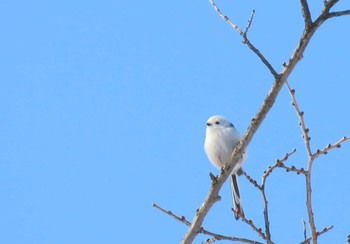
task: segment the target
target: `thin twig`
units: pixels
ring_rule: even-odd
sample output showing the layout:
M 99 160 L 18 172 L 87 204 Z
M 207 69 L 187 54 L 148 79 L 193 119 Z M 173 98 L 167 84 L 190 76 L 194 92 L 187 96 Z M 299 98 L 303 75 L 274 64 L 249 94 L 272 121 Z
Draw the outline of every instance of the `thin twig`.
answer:
M 243 170 L 242 169 L 242 173 L 250 183 L 260 190 L 261 190 L 261 186 L 257 183 L 257 181 L 252 178 Z
M 264 212 L 265 228 L 265 232 L 264 237 L 261 238 L 265 239 L 267 242 L 268 243 L 273 243 L 271 239 L 271 235 L 269 226 L 268 213 L 268 202 L 265 193 L 264 185 L 262 185 L 260 186 L 257 182 L 257 181 L 252 178 L 243 170 L 242 169 L 243 174 L 250 183 L 259 190 L 262 195 L 264 207 Z M 261 229 L 259 229 L 252 224 L 254 223 L 250 220 L 245 219 L 244 216 L 240 216 L 244 222 L 251 226 L 253 229 L 255 231 L 261 236 Z
M 250 27 L 252 23 L 254 17 L 255 11 L 253 8 L 252 13 L 248 21 L 248 23 L 243 33 L 243 37 L 244 39 L 243 41 L 247 40 L 247 34 Z
M 247 45 L 260 59 L 270 71 L 276 80 L 277 78 L 278 80 L 279 74 L 277 72 L 264 56 L 249 40 L 247 37 L 246 32 L 244 32 L 226 16 L 222 13 L 215 3 L 214 0 L 210 0 L 210 2 L 220 17 L 224 20 L 240 34 L 243 38 L 243 43 Z M 246 28 L 247 32 L 251 24 L 255 11 L 253 10 L 247 26 Z
M 267 243 L 273 243 L 271 240 L 271 235 L 269 226 L 268 213 L 268 202 L 265 193 L 264 185 L 259 185 L 256 180 L 252 179 L 243 169 L 243 174 L 250 183 L 259 190 L 262 195 L 264 207 L 264 212 L 263 210 L 264 215 L 265 225 L 265 233 L 263 239 L 266 238 Z M 254 226 L 252 221 L 248 221 L 248 220 L 241 216 L 242 220 L 246 223 L 251 226 L 253 230 L 255 230 L 261 237 L 261 230 Z
M 243 174 L 249 182 L 261 192 L 263 200 L 264 208 L 265 233 L 264 235 L 266 239 L 265 240 L 269 243 L 273 243 L 271 239 L 271 234 L 269 225 L 268 210 L 268 202 L 265 193 L 265 185 L 266 179 L 271 172 L 272 172 L 274 168 L 278 167 L 290 169 L 290 171 L 299 171 L 294 166 L 291 168 L 284 166 L 283 162 L 285 162 L 291 155 L 295 153 L 296 149 L 294 149 L 289 153 L 288 153 L 282 158 L 277 160 L 275 164 L 273 166 L 269 166 L 269 168 L 265 171 L 264 172 L 262 179 L 262 184 L 260 185 L 244 171 L 243 170 Z M 242 220 L 247 223 L 261 236 L 261 230 L 254 226 L 252 222 L 248 220 L 243 217 Z
M 264 208 L 263 212 L 264 218 L 265 228 L 265 232 L 268 244 L 269 243 L 274 243 L 271 240 L 271 236 L 270 227 L 268 211 L 268 203 L 265 192 L 265 188 L 261 190 L 261 194 L 262 194 Z
M 295 109 L 299 119 L 299 125 L 301 126 L 304 142 L 306 146 L 307 152 L 309 157 L 311 157 L 312 153 L 311 154 L 310 141 L 311 139 L 308 134 L 309 130 L 305 125 L 304 118 L 303 119 L 304 112 L 300 111 L 299 107 L 296 101 L 295 94 L 295 90 L 290 88 L 288 81 L 285 82 L 287 83 L 285 83 L 290 93 L 292 100 L 292 104 Z
M 329 227 L 327 227 L 322 230 L 323 231 L 316 232 L 316 235 L 317 237 L 327 232 L 332 229 L 333 229 L 334 226 L 332 225 Z M 313 241 L 313 237 L 310 237 L 306 239 L 302 242 L 299 244 L 306 244 L 310 242 L 312 239 Z
M 268 203 L 265 192 L 265 187 L 266 179 L 271 172 L 272 172 L 274 168 L 279 167 L 286 167 L 283 163 L 293 154 L 297 151 L 294 148 L 291 152 L 286 154 L 282 159 L 278 159 L 274 165 L 270 167 L 265 171 L 264 172 L 262 179 L 262 182 L 260 190 L 262 196 L 264 208 L 263 214 L 264 216 L 265 227 L 265 231 L 268 241 L 269 239 L 268 243 L 272 243 L 271 238 L 270 225 L 269 221 L 268 208 Z
M 229 19 L 227 16 L 224 16 L 220 9 L 219 9 L 213 0 L 210 0 L 211 5 L 213 6 L 215 10 L 221 18 L 228 22 L 242 37 L 243 35 L 243 33 L 239 27 L 231 21 Z
M 339 17 L 339 16 L 350 15 L 350 10 L 345 10 L 343 11 L 331 12 L 328 14 L 328 18 Z
M 171 212 L 172 211 L 168 211 L 162 208 L 156 204 L 154 203 L 152 203 L 152 206 L 157 209 L 164 213 L 165 213 L 179 221 L 187 225 L 188 226 L 192 225 L 191 224 L 189 221 L 188 222 L 184 216 L 180 217 L 179 217 Z
M 308 172 L 309 173 L 305 174 L 306 186 L 306 203 L 309 221 L 309 225 L 313 244 L 316 244 L 317 242 L 317 237 L 316 228 L 315 224 L 313 211 L 312 206 L 312 199 L 311 195 L 312 191 L 311 184 L 311 170 L 312 162 L 313 162 L 311 158 L 309 158 L 308 165 Z
M 286 169 L 287 172 L 291 171 L 299 173 L 303 170 L 300 169 L 300 170 L 294 167 L 295 166 L 289 167 L 285 166 L 284 164 L 285 160 L 286 162 L 290 156 L 296 152 L 296 149 L 293 149 L 291 152 L 287 153 L 286 154 L 282 159 L 277 159 L 274 165 L 268 167 L 268 169 L 264 171 L 262 179 L 262 187 L 264 187 L 266 179 L 271 172 L 276 168 L 278 167 Z
M 282 164 L 277 167 L 283 168 L 287 171 L 285 172 L 294 172 L 298 174 L 299 176 L 299 174 L 303 174 L 303 175 L 307 174 L 307 171 L 303 168 L 301 168 L 299 169 L 294 166 L 289 167 L 284 165 L 285 164 Z
M 266 241 L 268 241 L 269 243 L 273 243 L 271 242 L 269 241 L 271 240 L 268 240 L 266 236 L 262 231 L 262 229 L 255 226 L 252 220 L 248 220 L 245 216 L 241 215 L 240 216 L 242 221 L 249 225 L 260 237 Z
M 312 207 L 312 200 L 311 195 L 312 191 L 311 186 L 311 174 L 312 166 L 314 158 L 313 158 L 310 146 L 310 138 L 308 134 L 309 130 L 309 129 L 306 128 L 305 123 L 303 116 L 304 113 L 300 111 L 295 96 L 295 90 L 290 87 L 288 83 L 288 81 L 286 81 L 286 85 L 290 93 L 293 102 L 292 103 L 297 115 L 299 119 L 299 124 L 302 130 L 302 131 L 304 142 L 308 156 L 308 163 L 307 172 L 303 175 L 305 175 L 306 185 L 306 202 L 309 221 L 310 230 L 312 237 L 313 244 L 316 244 L 317 240 L 316 229 L 315 225 L 313 212 Z
M 245 243 L 256 244 L 260 244 L 262 243 L 253 240 L 242 238 L 233 237 L 227 236 L 222 235 L 208 231 L 203 228 L 202 228 L 198 231 L 203 234 L 212 236 L 217 240 L 222 240 L 239 241 Z M 152 206 L 157 209 L 164 213 L 189 226 L 192 224 L 188 221 L 186 219 L 184 216 L 180 217 L 176 215 L 170 211 L 166 210 L 154 203 L 153 202 Z
M 341 147 L 341 143 L 342 143 L 350 139 L 350 137 L 343 136 L 340 140 L 333 144 L 334 145 L 329 144 L 323 149 L 322 150 L 318 149 L 316 151 L 312 156 L 314 157 L 312 158 L 317 158 L 318 156 L 323 154 L 327 154 L 329 150 L 337 148 L 340 148 Z
M 302 219 L 303 227 L 304 240 L 305 242 L 307 238 L 306 229 L 306 222 L 303 220 Z M 309 244 L 309 243 L 310 242 L 306 243 Z

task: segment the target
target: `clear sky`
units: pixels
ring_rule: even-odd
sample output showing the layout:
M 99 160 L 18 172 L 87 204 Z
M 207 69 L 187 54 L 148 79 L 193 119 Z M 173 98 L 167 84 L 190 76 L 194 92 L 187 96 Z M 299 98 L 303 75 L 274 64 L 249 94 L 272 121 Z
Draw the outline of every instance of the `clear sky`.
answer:
M 204 200 L 210 185 L 209 172 L 218 173 L 217 169 L 210 164 L 204 152 L 205 122 L 210 115 L 219 114 L 229 118 L 243 134 L 272 84 L 272 76 L 254 54 L 244 45 L 236 32 L 218 17 L 208 0 L 178 1 L 5 1 L 0 4 L 0 64 L 1 69 L 0 124 L 0 243 L 12 244 L 139 243 L 178 243 L 187 230 L 186 226 L 153 208 L 153 202 L 191 221 L 196 209 Z M 312 147 L 315 150 L 350 134 L 349 96 L 350 16 L 329 20 L 316 34 L 289 80 L 294 89 L 310 132 Z M 257 11 L 248 36 L 278 71 L 282 70 L 282 63 L 288 60 L 302 32 L 303 22 L 298 1 L 251 1 L 242 5 L 242 1 L 218 1 L 220 9 L 241 27 L 245 26 L 253 8 Z M 316 160 L 313 173 L 313 204 L 317 230 L 334 224 L 334 229 L 319 238 L 319 243 L 344 243 L 350 231 L 350 142 L 345 142 L 342 147 Z M 283 88 L 275 105 L 252 140 L 244 169 L 260 182 L 262 172 L 278 158 L 295 148 L 297 152 L 286 164 L 306 168 L 306 155 L 297 118 L 291 104 L 287 89 Z M 276 243 L 297 243 L 303 240 L 302 219 L 307 220 L 305 202 L 304 177 L 277 170 L 268 178 L 267 187 L 272 237 Z M 206 229 L 222 234 L 261 240 L 250 228 L 240 221 L 235 221 L 230 210 L 232 200 L 226 183 L 220 193 L 222 200 L 214 205 L 203 224 Z M 262 204 L 260 195 L 244 178 L 240 177 L 241 194 L 245 215 L 263 228 Z M 321 10 L 323 0 L 311 5 L 313 17 Z M 342 0 L 336 10 L 350 9 L 349 1 Z M 199 234 L 194 243 L 200 243 L 208 237 Z

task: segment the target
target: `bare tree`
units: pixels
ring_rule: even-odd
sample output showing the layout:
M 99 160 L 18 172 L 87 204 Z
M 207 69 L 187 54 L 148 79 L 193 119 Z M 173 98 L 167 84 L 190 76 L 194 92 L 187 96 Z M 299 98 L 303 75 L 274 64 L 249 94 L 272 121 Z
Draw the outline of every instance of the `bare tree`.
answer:
M 202 233 L 211 236 L 205 243 L 211 243 L 218 240 L 224 240 L 239 241 L 245 243 L 261 243 L 257 241 L 243 238 L 227 236 L 222 235 L 205 230 L 202 226 L 203 220 L 215 202 L 220 199 L 218 194 L 222 186 L 229 176 L 236 163 L 239 161 L 243 152 L 253 137 L 265 117 L 272 107 L 282 87 L 286 84 L 291 96 L 293 106 L 299 119 L 299 123 L 303 136 L 305 147 L 308 157 L 308 161 L 305 168 L 298 168 L 294 166 L 288 166 L 284 163 L 293 155 L 296 150 L 294 149 L 278 160 L 263 173 L 262 180 L 260 184 L 249 176 L 245 171 L 244 174 L 248 181 L 258 189 L 262 196 L 264 207 L 264 213 L 265 230 L 256 226 L 253 222 L 240 215 L 242 221 L 249 225 L 266 243 L 274 243 L 271 237 L 268 210 L 268 203 L 265 193 L 265 183 L 269 175 L 277 168 L 282 168 L 289 172 L 299 174 L 305 176 L 305 185 L 307 205 L 308 220 L 310 232 L 310 237 L 307 236 L 306 229 L 306 224 L 304 221 L 304 239 L 300 243 L 317 243 L 318 236 L 330 230 L 333 226 L 326 227 L 321 230 L 317 230 L 315 226 L 314 216 L 312 206 L 311 174 L 314 160 L 321 155 L 326 154 L 330 150 L 340 147 L 342 143 L 350 138 L 345 136 L 333 144 L 328 144 L 325 148 L 312 151 L 310 145 L 309 131 L 303 118 L 303 114 L 298 105 L 294 89 L 291 88 L 287 81 L 290 75 L 298 63 L 302 58 L 305 50 L 314 34 L 323 23 L 329 19 L 335 17 L 350 15 L 350 10 L 336 11 L 331 11 L 339 0 L 323 0 L 323 10 L 316 19 L 312 18 L 310 12 L 309 5 L 307 0 L 300 0 L 301 10 L 304 21 L 304 29 L 299 41 L 288 62 L 282 64 L 282 71 L 278 72 L 250 40 L 247 35 L 254 18 L 255 11 L 253 10 L 247 25 L 244 30 L 241 29 L 225 15 L 221 11 L 213 0 L 209 1 L 219 16 L 235 29 L 243 39 L 243 43 L 247 45 L 250 50 L 256 54 L 272 75 L 273 79 L 273 84 L 260 107 L 240 141 L 233 151 L 229 160 L 223 168 L 218 176 L 211 175 L 211 186 L 207 196 L 196 212 L 192 222 L 187 221 L 184 217 L 179 217 L 170 211 L 165 210 L 156 204 L 153 204 L 154 207 L 171 216 L 189 226 L 188 230 L 182 240 L 183 244 L 192 243 L 198 233 Z

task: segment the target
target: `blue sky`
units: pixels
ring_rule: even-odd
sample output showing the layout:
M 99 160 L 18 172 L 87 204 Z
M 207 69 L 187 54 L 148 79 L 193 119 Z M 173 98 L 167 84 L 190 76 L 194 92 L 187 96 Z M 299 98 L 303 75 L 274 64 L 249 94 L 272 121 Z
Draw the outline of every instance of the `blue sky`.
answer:
M 0 41 L 1 83 L 0 110 L 2 115 L 0 122 L 1 133 L 0 170 L 0 242 L 10 244 L 31 243 L 35 244 L 84 243 L 178 243 L 187 230 L 186 226 L 153 208 L 153 202 L 191 221 L 197 207 L 203 202 L 210 185 L 209 172 L 218 173 L 205 156 L 203 148 L 206 119 L 215 114 L 225 115 L 243 133 L 263 100 L 272 83 L 272 76 L 254 54 L 243 45 L 237 33 L 218 17 L 208 1 L 59 1 L 5 1 L 0 6 L 0 26 L 3 34 Z M 350 135 L 349 94 L 350 17 L 329 20 L 314 36 L 302 59 L 289 79 L 290 85 L 296 89 L 296 95 L 310 132 L 312 146 L 314 150 L 336 141 L 345 135 Z M 243 29 L 253 8 L 257 11 L 248 36 L 278 71 L 291 54 L 302 32 L 303 23 L 298 1 L 290 1 L 281 3 L 254 1 L 243 4 L 239 1 L 218 1 L 220 9 Z M 334 229 L 319 238 L 319 243 L 344 243 L 350 231 L 349 159 L 350 145 L 347 141 L 342 147 L 316 160 L 313 173 L 313 204 L 317 230 L 334 224 Z M 296 147 L 297 151 L 287 164 L 306 168 L 306 155 L 297 118 L 291 105 L 289 93 L 283 88 L 275 105 L 252 140 L 244 168 L 251 176 L 260 181 L 262 172 L 278 158 Z M 307 220 L 303 177 L 277 170 L 268 178 L 267 195 L 269 201 L 272 238 L 277 243 L 297 243 L 303 239 L 302 219 Z M 206 229 L 222 234 L 260 240 L 254 232 L 240 221 L 235 221 L 231 212 L 229 186 L 225 184 L 220 193 L 222 200 L 214 205 L 203 224 Z M 241 176 L 240 181 L 244 213 L 259 226 L 263 227 L 262 205 L 259 193 Z M 322 0 L 312 5 L 312 15 L 316 16 L 322 7 Z M 342 0 L 335 10 L 350 9 L 349 2 Z M 194 243 L 200 243 L 208 237 L 199 234 Z

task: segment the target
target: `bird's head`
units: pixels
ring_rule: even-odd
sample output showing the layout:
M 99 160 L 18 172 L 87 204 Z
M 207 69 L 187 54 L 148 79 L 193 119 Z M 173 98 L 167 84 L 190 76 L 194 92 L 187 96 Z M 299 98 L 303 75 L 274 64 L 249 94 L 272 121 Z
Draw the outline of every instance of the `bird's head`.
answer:
M 217 115 L 210 117 L 207 121 L 206 126 L 207 124 L 207 129 L 211 128 L 214 129 L 220 129 L 227 128 L 231 127 L 234 128 L 233 124 L 228 120 L 224 117 L 222 116 Z

